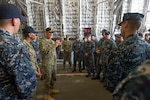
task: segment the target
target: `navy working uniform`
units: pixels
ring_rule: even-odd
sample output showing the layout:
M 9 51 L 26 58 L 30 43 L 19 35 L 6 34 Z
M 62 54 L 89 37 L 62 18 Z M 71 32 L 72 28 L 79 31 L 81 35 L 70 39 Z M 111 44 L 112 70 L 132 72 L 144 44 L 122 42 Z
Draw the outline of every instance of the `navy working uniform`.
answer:
M 105 80 L 106 76 L 107 73 L 106 73 L 108 66 L 108 59 L 110 55 L 112 49 L 116 47 L 116 42 L 115 44 L 114 40 L 112 40 L 110 36 L 110 32 L 108 31 L 106 32 L 105 33 L 105 39 L 106 37 L 108 38 L 104 40 L 104 43 L 103 41 L 101 52 L 100 61 L 102 65 L 102 69 L 103 75 L 102 81 Z
M 150 58 L 150 45 L 145 41 L 139 38 L 139 36 L 135 33 L 136 34 L 131 34 L 127 37 L 126 38 L 123 42 L 119 44 L 117 48 L 113 49 L 109 58 L 109 63 L 107 73 L 107 88 L 112 92 L 115 88 L 118 83 L 122 80 L 132 71 L 134 71 L 137 66 L 141 64 L 145 60 Z M 123 21 L 131 19 L 137 20 L 141 20 L 144 16 L 144 15 L 137 13 L 125 13 L 124 16 Z
M 73 68 L 74 66 L 73 72 L 76 71 L 76 66 L 78 61 L 79 72 L 80 71 L 81 73 L 81 62 L 83 57 L 83 53 L 82 42 L 80 42 L 79 38 L 77 35 L 76 40 L 77 41 L 73 42 L 72 49 L 74 53 L 74 64 Z
M 83 57 L 81 58 L 83 58 L 82 62 L 83 62 L 82 66 L 82 70 L 84 70 L 86 66 L 86 64 L 84 63 L 86 63 L 85 59 L 84 50 L 86 49 L 87 45 L 87 38 L 86 35 L 83 39 L 82 46 L 83 49 L 82 54 L 83 52 Z
M 35 88 L 36 84 L 36 78 L 35 71 L 34 71 L 30 62 L 30 59 L 26 50 L 24 46 L 10 34 L 12 34 L 15 32 L 10 33 L 2 28 L 3 28 L 2 24 L 1 22 L 0 35 L 0 100 L 26 100 L 30 96 L 32 92 Z M 16 24 L 18 26 L 12 25 L 16 27 L 12 27 L 10 24 L 14 22 L 10 22 L 13 17 L 16 22 L 17 19 L 14 18 L 17 18 L 18 18 L 18 22 L 19 23 L 19 17 L 20 19 L 22 18 L 18 8 L 15 6 L 11 4 L 1 4 L 0 7 L 0 21 L 2 21 L 2 19 L 6 19 L 6 20 L 9 24 L 5 24 L 4 27 L 8 27 L 5 29 L 9 30 L 9 28 L 19 28 L 19 25 L 19 24 Z M 17 32 L 18 30 L 16 29 L 15 31 Z
M 94 70 L 93 68 L 94 72 L 95 73 L 97 74 L 97 66 L 96 68 L 97 64 L 97 56 L 96 49 L 98 45 L 98 42 L 94 34 L 92 34 L 91 37 L 91 42 L 92 40 L 95 46 L 94 51 Z M 94 79 L 96 77 L 94 76 L 91 78 Z
M 36 85 L 36 80 L 35 71 L 34 71 L 30 62 L 30 59 L 26 50 L 25 47 L 11 36 L 7 31 L 0 29 L 0 66 L 0 87 L 0 99 L 3 100 L 13 100 L 29 98 L 27 97 L 30 96 Z M 13 83 L 15 84 L 12 84 Z M 17 87 L 19 88 L 16 88 Z
M 140 66 L 138 66 L 138 68 L 133 72 L 129 74 L 127 78 L 126 78 L 122 81 L 121 82 L 117 87 L 113 93 L 113 100 L 150 100 L 150 94 L 149 96 L 150 90 L 150 60 L 147 61 Z
M 88 74 L 87 77 L 91 76 L 91 73 L 93 73 L 93 77 L 95 73 L 94 72 L 94 64 L 95 66 L 94 59 L 94 54 L 95 46 L 94 42 L 89 39 L 90 37 L 91 39 L 91 35 L 88 36 L 88 41 L 84 46 L 84 51 L 85 59 L 85 63 L 87 70 Z
M 102 31 L 102 35 L 103 37 L 98 41 L 96 51 L 97 55 L 96 53 L 97 58 L 96 56 L 96 62 L 95 66 L 96 70 L 96 75 L 95 79 L 100 79 L 100 74 L 102 69 L 102 65 L 100 64 L 100 60 L 102 48 L 102 45 L 105 39 L 105 32 L 108 30 L 103 29 Z

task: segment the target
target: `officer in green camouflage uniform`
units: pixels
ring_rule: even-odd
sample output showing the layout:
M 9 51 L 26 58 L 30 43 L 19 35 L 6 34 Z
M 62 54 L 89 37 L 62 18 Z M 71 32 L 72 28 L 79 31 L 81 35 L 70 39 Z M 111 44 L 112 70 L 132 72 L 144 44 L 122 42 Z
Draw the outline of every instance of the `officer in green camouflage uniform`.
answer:
M 28 26 L 26 26 L 23 31 L 23 34 L 24 38 L 23 43 L 26 48 L 30 58 L 32 66 L 35 71 L 37 78 L 40 78 L 41 76 L 40 67 L 39 69 L 38 63 L 36 57 L 36 53 L 32 45 L 30 44 L 31 40 L 35 39 L 36 37 L 36 33 L 32 27 Z M 31 98 L 30 96 L 30 100 L 36 100 L 36 88 L 34 92 L 33 91 Z
M 71 60 L 71 53 L 72 47 L 72 43 L 69 39 L 69 36 L 67 34 L 66 37 L 62 44 L 62 47 L 64 51 L 63 54 L 63 60 L 64 58 L 63 64 L 64 70 L 66 66 L 66 61 L 69 61 L 70 69 L 72 65 Z
M 51 28 L 47 28 L 46 31 L 45 38 L 40 40 L 40 50 L 42 61 L 42 65 L 41 69 L 42 68 L 44 73 L 43 74 L 45 75 L 44 86 L 44 90 L 45 94 L 44 96 L 44 100 L 53 100 L 55 99 L 51 97 L 50 94 L 51 93 L 58 93 L 59 91 L 60 90 L 55 90 L 53 89 L 54 81 L 56 81 L 56 73 L 57 67 L 56 69 L 57 65 L 57 60 L 56 51 L 56 47 L 61 44 L 60 40 L 56 40 L 55 43 L 52 39 L 53 35 L 53 30 L 52 32 Z

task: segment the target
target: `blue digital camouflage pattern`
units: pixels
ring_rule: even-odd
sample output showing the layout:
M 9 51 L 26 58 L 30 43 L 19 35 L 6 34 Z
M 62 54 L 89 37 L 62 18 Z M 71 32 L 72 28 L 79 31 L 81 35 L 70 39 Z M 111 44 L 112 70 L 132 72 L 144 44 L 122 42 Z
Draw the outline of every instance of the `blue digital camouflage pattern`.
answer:
M 102 38 L 98 41 L 96 50 L 100 52 L 96 54 L 98 55 L 97 56 L 96 61 L 97 59 L 96 63 L 96 67 L 99 65 L 101 53 L 102 49 L 102 45 L 105 39 L 104 37 Z
M 82 42 L 78 41 L 78 43 L 76 40 L 75 43 L 74 41 L 72 45 L 72 49 L 74 52 L 74 56 L 75 58 L 73 59 L 77 60 L 75 61 L 82 60 L 83 54 L 83 49 Z
M 39 44 L 38 40 L 33 40 L 30 42 L 36 52 L 39 52 L 40 48 L 39 50 Z
M 7 32 L 7 31 L 0 29 L 0 100 L 25 100 L 30 96 L 36 85 L 36 78 L 35 73 L 30 62 L 29 57 L 24 46 L 15 39 L 14 38 L 14 37 Z
M 101 47 L 103 42 L 104 42 L 105 38 L 104 37 L 100 39 L 97 44 L 97 48 L 100 48 Z
M 36 53 L 36 57 L 38 62 L 40 62 L 41 57 L 40 52 L 39 41 L 37 39 L 35 40 L 30 41 L 30 43 L 33 47 Z
M 135 71 L 129 74 L 127 78 L 126 78 L 122 81 L 121 82 L 117 87 L 113 93 L 113 100 L 150 100 L 150 94 L 149 96 L 150 90 L 150 60 L 148 61 L 147 61 L 136 69 Z
M 100 59 L 105 67 L 106 67 L 106 65 L 108 62 L 107 63 L 108 59 L 108 58 L 110 54 L 112 49 L 116 47 L 116 42 L 115 44 L 114 40 L 110 39 L 111 40 L 104 40 L 102 44 L 102 47 Z
M 95 52 L 98 45 L 98 42 L 96 38 L 95 40 L 91 40 L 94 42 L 95 48 Z
M 83 46 L 85 46 L 84 49 L 84 53 L 87 53 L 88 55 L 92 55 L 95 50 L 95 45 L 93 41 L 89 41 L 85 43 L 87 44 Z
M 109 63 L 107 73 L 107 80 L 106 80 L 108 88 L 111 92 L 115 89 L 116 85 L 127 76 L 130 72 L 135 70 L 135 68 L 147 59 L 149 59 L 150 57 L 150 45 L 145 41 L 139 38 L 137 34 L 133 34 L 133 35 L 128 36 L 123 42 L 119 44 L 117 48 L 113 49 L 108 61 Z
M 89 41 L 85 43 L 84 42 L 83 48 L 84 52 L 83 50 L 85 58 L 85 64 L 87 68 L 87 71 L 89 75 L 92 73 L 94 73 L 95 64 L 94 59 L 94 57 L 95 45 L 93 41 Z M 85 55 L 86 54 L 88 55 Z

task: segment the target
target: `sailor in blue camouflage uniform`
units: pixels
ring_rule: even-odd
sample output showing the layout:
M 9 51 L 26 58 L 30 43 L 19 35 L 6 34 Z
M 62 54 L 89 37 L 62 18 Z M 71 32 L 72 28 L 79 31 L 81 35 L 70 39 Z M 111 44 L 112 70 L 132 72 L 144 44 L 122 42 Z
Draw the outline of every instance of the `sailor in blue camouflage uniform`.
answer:
M 82 72 L 81 67 L 81 62 L 83 57 L 83 53 L 82 42 L 80 40 L 79 36 L 75 36 L 77 37 L 74 39 L 76 39 L 74 43 L 73 41 L 72 48 L 72 49 L 74 53 L 74 63 L 73 67 L 74 67 L 72 72 L 75 72 L 76 71 L 77 63 L 78 62 L 79 71 Z
M 112 92 L 113 92 L 117 84 L 122 80 L 131 72 L 135 70 L 135 68 L 147 59 L 149 59 L 150 57 L 150 45 L 145 41 L 139 38 L 137 31 L 140 27 L 142 23 L 142 21 L 144 17 L 144 15 L 139 13 L 125 13 L 123 17 L 123 21 L 118 25 L 121 25 L 121 35 L 122 35 L 124 39 L 125 40 L 116 47 L 118 48 L 113 49 L 110 56 L 108 62 L 109 60 L 109 67 L 107 71 L 107 89 Z
M 102 65 L 100 65 L 100 59 L 102 47 L 102 45 L 105 39 L 105 32 L 108 30 L 104 29 L 100 32 L 102 32 L 102 38 L 98 41 L 96 51 L 96 57 L 97 55 L 96 62 L 96 67 L 95 65 L 96 69 L 96 77 L 92 79 L 100 79 L 100 75 L 102 67 Z M 101 81 L 102 81 L 102 80 L 101 79 Z
M 83 52 L 82 50 L 83 54 L 83 58 L 82 62 L 83 62 L 82 66 L 82 70 L 85 70 L 86 64 L 85 57 L 84 53 L 87 46 L 87 41 L 88 41 L 86 36 L 84 36 L 82 44 Z
M 41 59 L 40 55 L 39 42 L 37 38 L 31 41 L 30 42 L 30 43 L 33 47 L 36 52 L 36 58 L 39 63 L 40 61 L 40 57 Z M 39 33 L 36 33 L 36 37 L 37 35 Z
M 100 64 L 102 65 L 103 79 L 104 80 L 105 80 L 107 68 L 108 66 L 108 58 L 110 54 L 112 49 L 116 47 L 116 45 L 115 41 L 111 39 L 110 33 L 111 32 L 107 31 L 105 33 L 105 39 L 103 43 L 102 44 L 101 54 L 100 59 Z
M 94 70 L 93 68 L 95 75 L 96 76 L 94 76 L 90 79 L 95 79 L 95 78 L 97 75 L 97 69 L 96 71 L 97 61 L 96 63 L 97 59 L 97 56 L 96 49 L 98 45 L 98 40 L 97 42 L 96 35 L 95 34 L 91 34 L 91 41 L 93 41 L 95 46 L 94 51 Z
M 150 100 L 150 94 L 149 96 L 150 90 L 150 60 L 149 60 L 145 62 L 140 66 L 138 66 L 138 68 L 133 72 L 128 75 L 128 77 L 127 77 L 119 84 L 118 85 L 113 93 L 113 100 Z
M 94 70 L 94 64 L 95 66 L 94 61 L 94 55 L 95 45 L 93 41 L 91 41 L 91 35 L 88 35 L 87 38 L 88 40 L 84 48 L 85 64 L 86 64 L 87 71 L 88 75 L 87 73 L 86 77 L 90 77 L 93 72 L 93 77 L 95 75 Z
M 17 33 L 20 26 L 21 22 L 20 20 L 25 21 L 25 18 L 22 16 L 21 15 L 17 7 L 11 4 L 1 4 L 0 7 L 0 100 L 24 100 L 28 99 L 32 92 L 35 88 L 36 84 L 36 77 L 34 69 L 33 69 L 27 52 L 25 48 L 22 43 L 21 43 L 12 36 Z

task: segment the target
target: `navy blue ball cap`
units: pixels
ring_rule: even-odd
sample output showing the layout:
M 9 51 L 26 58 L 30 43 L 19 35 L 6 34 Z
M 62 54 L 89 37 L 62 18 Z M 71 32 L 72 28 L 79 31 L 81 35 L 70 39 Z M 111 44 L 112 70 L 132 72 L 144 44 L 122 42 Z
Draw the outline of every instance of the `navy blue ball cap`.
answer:
M 110 35 L 111 34 L 108 30 L 107 32 L 106 30 L 105 35 Z
M 91 34 L 91 36 L 97 36 L 95 34 Z
M 0 19 L 7 19 L 16 18 L 20 18 L 21 21 L 25 22 L 26 20 L 27 19 L 23 16 L 21 14 L 19 10 L 15 5 L 7 3 L 3 3 L 5 4 L 0 4 Z
M 74 37 L 77 39 L 81 38 L 77 35 L 77 36 Z
M 91 34 L 89 34 L 88 33 L 87 38 L 91 37 Z
M 26 26 L 23 30 L 23 34 L 33 33 L 36 34 L 39 32 L 37 32 L 30 26 Z
M 142 21 L 144 17 L 144 15 L 139 13 L 125 13 L 123 17 L 123 21 L 117 25 L 121 26 L 121 25 L 124 21 L 131 20 L 135 20 Z
M 108 30 L 104 29 L 101 31 L 103 33 L 104 31 L 104 33 Z

